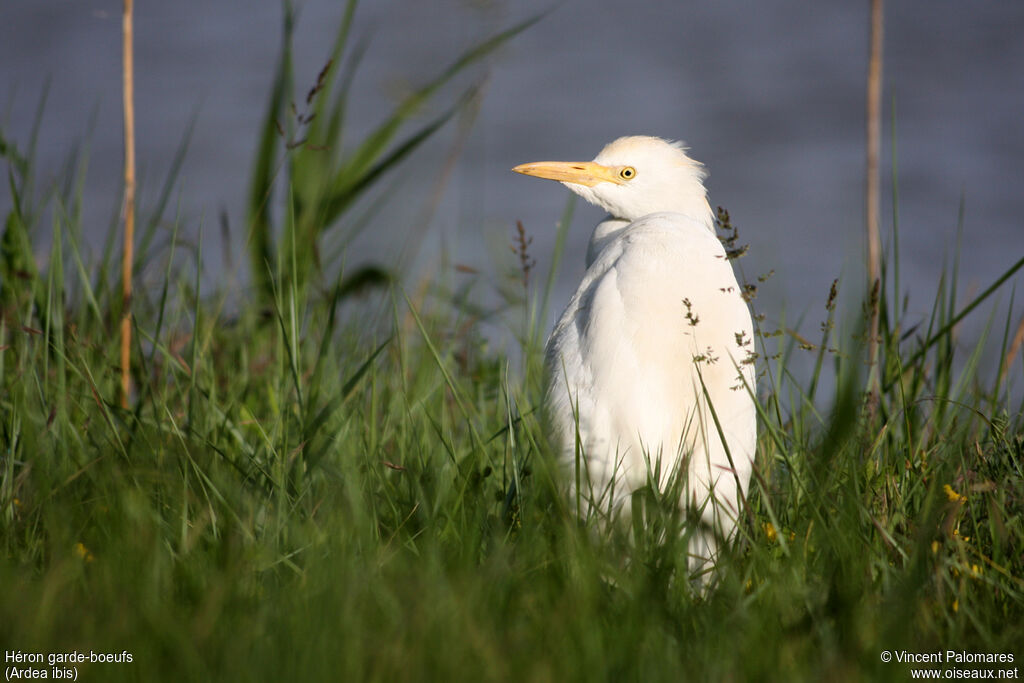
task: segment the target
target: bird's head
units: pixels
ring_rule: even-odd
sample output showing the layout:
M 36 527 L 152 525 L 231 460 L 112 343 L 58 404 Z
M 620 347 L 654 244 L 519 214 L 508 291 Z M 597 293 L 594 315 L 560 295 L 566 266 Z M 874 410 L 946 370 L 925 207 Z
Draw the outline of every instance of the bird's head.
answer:
M 703 183 L 705 175 L 702 165 L 688 157 L 683 144 L 649 136 L 630 136 L 620 138 L 610 143 L 591 162 L 533 162 L 516 166 L 513 171 L 527 175 L 560 181 L 568 188 L 588 201 L 605 209 L 614 217 L 630 221 L 655 212 L 670 211 L 683 213 L 703 222 L 710 222 L 711 213 Z

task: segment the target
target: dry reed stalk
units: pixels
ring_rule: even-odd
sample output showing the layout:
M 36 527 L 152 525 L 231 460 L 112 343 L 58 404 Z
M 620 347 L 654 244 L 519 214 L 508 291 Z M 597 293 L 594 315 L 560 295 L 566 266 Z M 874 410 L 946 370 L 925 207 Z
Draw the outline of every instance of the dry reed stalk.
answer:
M 122 265 L 122 282 L 123 310 L 121 324 L 121 406 L 128 408 L 131 387 L 130 367 L 131 329 L 132 324 L 131 309 L 135 215 L 135 152 L 133 78 L 133 0 L 124 0 L 123 11 L 123 105 L 124 127 L 124 241 Z
M 883 35 L 883 0 L 871 0 L 870 17 L 870 46 L 867 85 L 866 112 L 866 183 L 865 196 L 866 226 L 868 246 L 868 292 L 875 292 L 880 275 L 879 198 L 879 172 L 881 109 L 881 82 Z M 871 296 L 870 304 L 869 353 L 872 377 L 877 377 L 879 313 L 880 291 L 878 296 Z
M 1005 380 L 1024 342 L 1024 317 L 1022 317 L 1011 343 L 1010 347 L 1005 356 L 1003 361 L 1003 365 L 998 379 L 997 386 L 1001 386 Z

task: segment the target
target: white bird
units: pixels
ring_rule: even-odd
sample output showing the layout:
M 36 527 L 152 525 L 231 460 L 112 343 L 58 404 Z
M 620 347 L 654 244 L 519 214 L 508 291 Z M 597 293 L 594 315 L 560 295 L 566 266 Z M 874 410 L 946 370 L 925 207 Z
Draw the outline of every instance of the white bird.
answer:
M 752 320 L 731 265 L 717 236 L 706 195 L 703 166 L 689 157 L 682 145 L 651 136 L 623 137 L 607 145 L 592 162 L 533 162 L 514 167 L 515 172 L 559 181 L 575 193 L 610 213 L 595 229 L 588 246 L 586 274 L 547 341 L 545 407 L 556 444 L 566 465 L 579 465 L 582 495 L 597 511 L 628 514 L 632 492 L 652 481 L 663 489 L 673 475 L 685 482 L 680 505 L 699 511 L 703 528 L 695 530 L 689 546 L 691 570 L 697 571 L 716 561 L 719 543 L 732 535 L 752 470 L 756 436 L 755 386 Z

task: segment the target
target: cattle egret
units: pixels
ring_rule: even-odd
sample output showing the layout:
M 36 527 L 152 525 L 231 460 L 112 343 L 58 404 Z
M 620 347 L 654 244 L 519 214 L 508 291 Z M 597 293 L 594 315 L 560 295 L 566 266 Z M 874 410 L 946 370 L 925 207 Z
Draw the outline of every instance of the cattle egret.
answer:
M 731 536 L 751 473 L 756 439 L 752 320 L 725 251 L 715 233 L 712 212 L 706 197 L 703 166 L 686 155 L 683 145 L 652 137 L 633 136 L 614 140 L 592 162 L 534 162 L 514 167 L 517 173 L 555 180 L 610 214 L 596 226 L 588 247 L 586 273 L 546 344 L 546 411 L 561 458 L 580 473 L 580 489 L 588 503 L 604 513 L 629 512 L 631 493 L 651 482 L 662 488 L 673 475 L 684 482 L 681 505 L 699 512 L 701 521 L 689 544 L 691 570 L 700 570 L 715 561 L 720 541 Z

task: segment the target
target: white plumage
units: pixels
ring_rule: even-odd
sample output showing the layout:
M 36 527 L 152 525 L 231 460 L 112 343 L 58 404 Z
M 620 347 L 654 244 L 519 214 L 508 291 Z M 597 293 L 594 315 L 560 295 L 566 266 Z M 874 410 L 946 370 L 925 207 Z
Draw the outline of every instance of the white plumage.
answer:
M 695 506 L 706 525 L 694 534 L 690 547 L 693 569 L 716 559 L 717 539 L 731 536 L 751 473 L 756 437 L 752 321 L 725 251 L 716 236 L 701 165 L 688 157 L 682 145 L 651 137 L 623 137 L 606 146 L 593 162 L 536 162 L 515 167 L 517 172 L 556 180 L 611 214 L 596 227 L 588 248 L 587 271 L 548 340 L 546 409 L 557 445 L 566 464 L 577 463 L 577 435 L 582 464 L 582 489 L 588 502 L 603 510 L 628 509 L 632 491 L 645 485 L 653 474 L 661 487 L 676 469 L 687 480 L 681 504 Z

